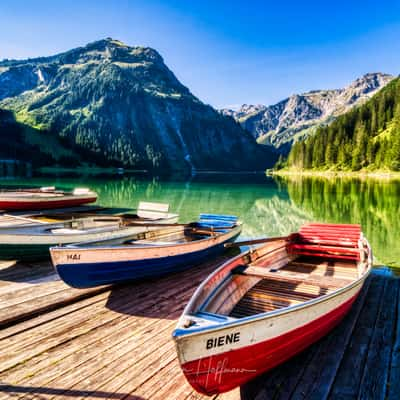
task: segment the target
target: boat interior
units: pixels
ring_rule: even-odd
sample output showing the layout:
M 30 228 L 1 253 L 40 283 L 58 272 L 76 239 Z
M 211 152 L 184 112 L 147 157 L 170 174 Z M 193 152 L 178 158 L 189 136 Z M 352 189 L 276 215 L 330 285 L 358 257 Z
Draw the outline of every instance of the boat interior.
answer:
M 129 247 L 136 246 L 140 247 L 163 246 L 187 243 L 204 239 L 223 233 L 221 230 L 217 232 L 213 230 L 204 228 L 198 228 L 194 226 L 180 225 L 164 227 L 160 224 L 160 228 L 154 227 L 150 229 L 119 238 L 108 239 L 99 241 L 94 241 L 78 243 L 73 245 L 75 247 L 85 247 L 89 245 L 92 247 L 101 247 L 105 245 L 110 246 L 125 246 Z
M 2 235 L 10 235 L 17 234 L 30 235 L 28 234 L 37 235 L 62 234 L 84 233 L 91 232 L 99 232 L 119 229 L 121 226 L 121 218 L 117 217 L 105 217 L 97 216 L 95 217 L 77 218 L 77 219 L 52 223 L 34 223 L 30 225 L 23 224 L 22 226 L 0 226 L 0 231 Z M 28 222 L 30 220 L 23 217 L 22 221 Z M 20 217 L 12 217 L 15 218 L 20 221 Z
M 227 266 L 229 273 L 222 271 L 218 285 L 214 287 L 206 284 L 199 294 L 191 315 L 206 319 L 223 321 L 232 318 L 242 318 L 297 305 L 331 293 L 352 283 L 360 277 L 367 271 L 369 262 L 367 244 L 361 246 L 359 228 L 347 233 L 347 237 L 343 240 L 341 236 L 343 232 L 336 235 L 329 231 L 325 237 L 310 235 L 304 229 L 303 234 L 295 234 L 285 240 L 276 240 L 264 245 L 240 258 L 230 270 Z
M 107 240 L 84 242 L 73 245 L 78 247 L 80 246 L 84 247 L 90 245 L 92 248 L 96 246 L 101 247 L 105 245 L 110 246 L 114 245 L 121 246 L 138 246 L 142 247 L 151 246 L 163 246 L 188 243 L 218 236 L 227 232 L 231 229 L 237 226 L 237 217 L 218 215 L 211 215 L 200 214 L 199 221 L 187 224 L 161 224 L 147 225 L 146 229 L 121 238 L 115 238 Z
M 169 213 L 169 204 L 163 203 L 151 203 L 140 201 L 136 213 L 112 214 L 109 212 L 113 209 L 103 208 L 99 208 L 92 210 L 93 207 L 89 208 L 81 207 L 81 210 L 71 211 L 54 211 L 40 212 L 30 215 L 20 215 L 11 213 L 1 215 L 0 222 L 0 228 L 10 228 L 20 226 L 46 224 L 55 224 L 65 222 L 75 224 L 75 220 L 87 219 L 92 218 L 96 220 L 100 218 L 103 223 L 120 221 L 121 226 L 128 226 L 138 224 L 145 224 L 150 222 L 159 223 L 165 220 L 168 223 L 175 222 L 178 218 L 178 214 Z

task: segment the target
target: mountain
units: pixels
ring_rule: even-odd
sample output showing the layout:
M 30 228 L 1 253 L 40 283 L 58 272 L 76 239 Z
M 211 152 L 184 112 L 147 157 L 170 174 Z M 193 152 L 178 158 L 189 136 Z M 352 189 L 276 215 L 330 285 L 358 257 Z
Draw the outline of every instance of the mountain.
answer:
M 262 170 L 273 164 L 277 156 L 269 149 L 264 149 L 232 119 L 224 116 L 198 99 L 182 84 L 168 68 L 159 54 L 151 48 L 128 46 L 121 42 L 108 38 L 54 56 L 23 60 L 3 60 L 0 64 L 0 109 L 12 112 L 16 123 L 31 129 L 28 135 L 22 135 L 38 145 L 39 149 L 48 148 L 50 141 L 55 147 L 52 156 L 62 165 L 70 155 L 78 164 L 81 160 L 98 165 L 110 165 L 161 170 L 200 169 L 233 170 Z M 1 137 L 12 140 L 12 136 L 7 130 L 1 130 Z
M 315 131 L 316 127 L 332 122 L 336 117 L 348 111 L 355 106 L 364 102 L 394 78 L 390 75 L 379 73 L 369 73 L 358 79 L 343 89 L 325 90 L 318 90 L 292 96 L 272 106 L 256 105 L 243 105 L 236 111 L 226 109 L 222 110 L 222 114 L 233 117 L 237 121 L 257 139 L 259 143 L 273 145 L 280 153 L 287 154 L 293 142 L 305 138 Z
M 303 142 L 294 143 L 288 158 L 288 166 L 295 169 L 342 170 L 400 170 L 400 78 L 395 78 L 367 102 L 338 117 L 334 122 L 327 126 L 318 128 L 315 134 Z

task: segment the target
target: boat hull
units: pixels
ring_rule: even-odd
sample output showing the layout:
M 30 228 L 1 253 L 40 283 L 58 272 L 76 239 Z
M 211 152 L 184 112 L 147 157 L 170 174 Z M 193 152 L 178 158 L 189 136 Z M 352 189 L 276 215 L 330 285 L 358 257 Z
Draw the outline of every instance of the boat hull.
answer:
M 72 207 L 90 203 L 95 202 L 98 198 L 95 196 L 86 197 L 80 196 L 82 197 L 78 197 L 63 199 L 34 200 L 23 199 L 18 201 L 14 200 L 0 200 L 0 210 L 41 210 L 59 208 Z
M 201 250 L 186 252 L 179 254 L 142 259 L 136 259 L 116 261 L 104 261 L 85 263 L 78 263 L 58 264 L 54 263 L 57 272 L 62 280 L 70 286 L 77 288 L 85 288 L 131 281 L 153 278 L 163 276 L 171 273 L 180 272 L 191 268 L 209 258 L 217 255 L 223 252 L 225 243 L 234 241 L 240 233 L 238 230 L 238 233 L 227 240 Z
M 45 260 L 49 258 L 49 248 L 52 244 L 0 244 L 0 260 L 9 260 L 32 261 L 38 261 Z
M 156 229 L 155 227 L 149 228 L 144 224 L 143 227 L 139 226 L 126 228 L 122 230 L 118 229 L 95 233 L 69 234 L 47 234 L 35 235 L 33 229 L 30 234 L 10 234 L 11 228 L 7 233 L 5 228 L 0 236 L 0 260 L 39 261 L 49 259 L 50 255 L 49 251 L 50 247 L 60 244 L 66 245 L 90 240 L 108 240 L 122 238 L 152 229 Z M 44 225 L 45 230 L 53 224 Z M 41 224 L 38 229 L 43 228 Z
M 340 322 L 349 310 L 357 297 L 363 282 L 359 284 L 335 299 L 327 300 L 293 312 L 288 312 L 284 318 L 266 317 L 249 324 L 228 327 L 211 333 L 207 332 L 184 338 L 175 337 L 181 366 L 186 378 L 196 391 L 209 395 L 225 392 L 245 383 L 257 376 L 273 368 L 297 354 L 321 338 Z M 235 333 L 239 339 L 237 345 L 233 345 L 231 350 L 223 351 L 214 348 L 208 351 L 215 354 L 207 355 L 207 341 L 221 337 L 232 337 Z M 196 359 L 190 359 L 197 356 L 202 350 L 205 355 Z M 310 319 L 310 315 L 316 317 Z M 279 334 L 274 336 L 274 332 Z

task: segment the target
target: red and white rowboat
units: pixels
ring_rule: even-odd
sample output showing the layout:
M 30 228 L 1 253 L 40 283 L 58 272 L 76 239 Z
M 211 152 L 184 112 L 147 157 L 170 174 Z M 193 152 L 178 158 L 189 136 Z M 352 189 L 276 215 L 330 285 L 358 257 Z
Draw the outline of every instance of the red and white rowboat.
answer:
M 68 192 L 57 190 L 53 187 L 45 187 L 38 189 L 0 190 L 0 210 L 39 210 L 77 206 L 80 205 L 95 202 L 97 198 L 97 194 L 89 189 L 83 188 L 75 188 L 72 192 Z
M 208 277 L 197 290 L 184 311 L 173 334 L 176 343 L 179 361 L 186 378 L 197 391 L 208 395 L 224 392 L 244 383 L 288 359 L 322 337 L 336 325 L 349 310 L 360 291 L 371 269 L 372 263 L 372 252 L 358 225 L 326 224 L 310 224 L 302 227 L 298 232 L 287 237 L 265 239 L 265 244 L 255 250 L 241 254 L 227 262 Z

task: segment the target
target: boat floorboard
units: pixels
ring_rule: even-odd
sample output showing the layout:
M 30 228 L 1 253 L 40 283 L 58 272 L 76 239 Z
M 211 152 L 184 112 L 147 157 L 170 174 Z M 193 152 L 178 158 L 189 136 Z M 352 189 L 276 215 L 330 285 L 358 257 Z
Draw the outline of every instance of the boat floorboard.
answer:
M 357 267 L 355 263 L 348 262 L 346 263 L 334 261 L 321 263 L 317 257 L 306 262 L 300 260 L 292 261 L 285 266 L 274 271 L 253 265 L 245 269 L 244 274 L 251 276 L 257 276 L 262 278 L 255 286 L 251 288 L 239 302 L 235 306 L 229 315 L 233 317 L 239 318 L 299 304 L 329 293 L 352 282 L 358 276 Z
M 222 257 L 216 261 L 210 262 L 183 273 L 151 281 L 115 287 L 104 287 L 85 291 L 69 288 L 57 279 L 49 263 L 27 264 L 0 263 L 0 399 L 126 399 L 133 400 L 156 399 L 172 399 L 199 400 L 207 398 L 196 393 L 187 383 L 178 365 L 171 333 L 185 305 L 200 282 L 226 258 Z M 400 361 L 399 280 L 388 276 L 373 274 L 344 322 L 330 334 L 301 354 L 272 371 L 257 378 L 241 388 L 212 398 L 224 400 L 251 399 L 353 399 L 360 398 L 393 400 L 398 398 L 400 382 Z M 281 288 L 275 286 L 273 295 L 279 298 Z M 298 296 L 306 297 L 314 295 L 305 291 Z

